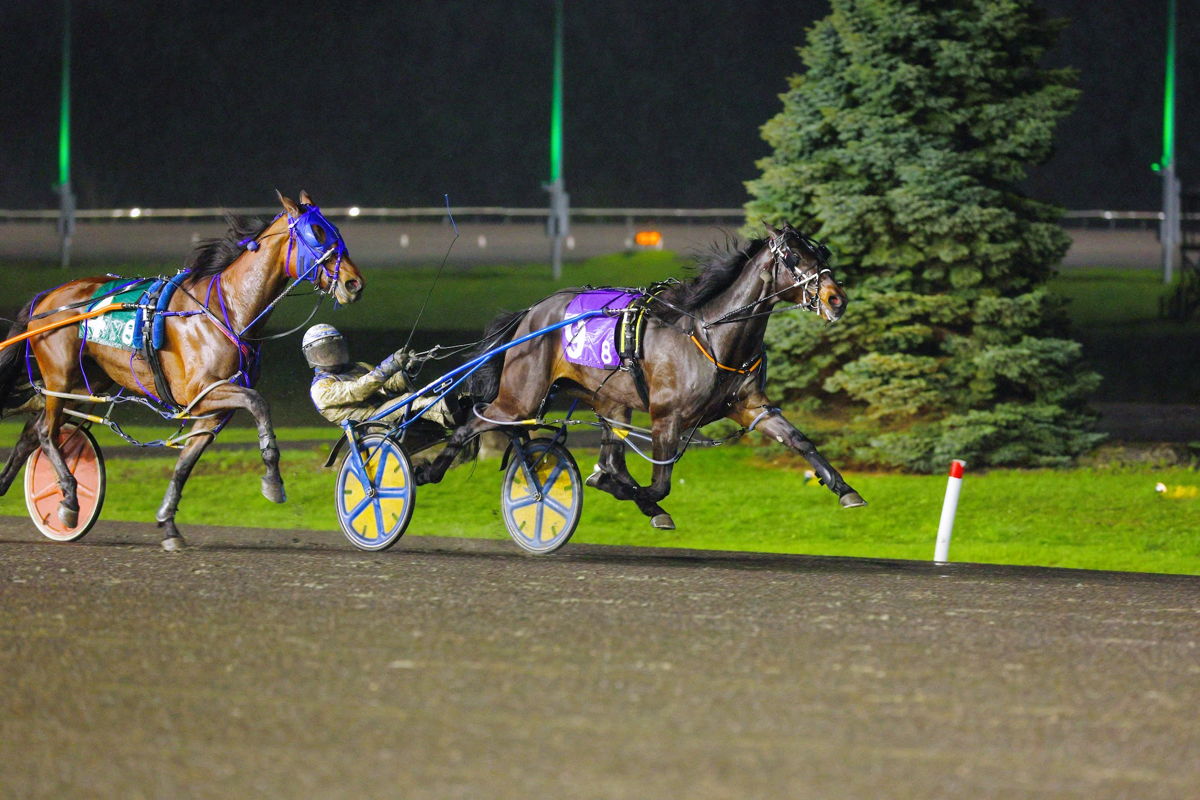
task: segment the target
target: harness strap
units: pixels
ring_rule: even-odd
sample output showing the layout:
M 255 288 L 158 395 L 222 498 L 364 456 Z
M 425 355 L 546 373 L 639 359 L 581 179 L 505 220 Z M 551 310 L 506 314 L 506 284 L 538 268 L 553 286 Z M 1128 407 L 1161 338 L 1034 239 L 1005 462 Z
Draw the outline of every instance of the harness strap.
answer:
M 138 308 L 136 304 L 120 303 L 81 313 L 60 321 L 42 326 L 0 342 L 0 349 L 46 332 L 55 330 L 81 321 L 116 311 Z
M 762 353 L 756 358 L 752 364 L 741 368 L 733 367 L 720 363 L 703 345 L 693 333 L 689 338 L 706 358 L 712 362 L 719 369 L 724 370 L 744 375 L 750 374 L 759 368 L 763 361 Z

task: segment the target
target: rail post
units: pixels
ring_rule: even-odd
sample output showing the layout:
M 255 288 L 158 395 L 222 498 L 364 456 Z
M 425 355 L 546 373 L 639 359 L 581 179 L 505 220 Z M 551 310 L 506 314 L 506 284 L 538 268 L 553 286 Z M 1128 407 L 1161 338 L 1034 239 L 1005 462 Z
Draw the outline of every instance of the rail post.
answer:
M 957 507 L 961 491 L 963 473 L 966 465 L 964 461 L 956 459 L 950 463 L 949 476 L 936 541 L 934 559 L 935 563 L 947 563 L 950 543 Z

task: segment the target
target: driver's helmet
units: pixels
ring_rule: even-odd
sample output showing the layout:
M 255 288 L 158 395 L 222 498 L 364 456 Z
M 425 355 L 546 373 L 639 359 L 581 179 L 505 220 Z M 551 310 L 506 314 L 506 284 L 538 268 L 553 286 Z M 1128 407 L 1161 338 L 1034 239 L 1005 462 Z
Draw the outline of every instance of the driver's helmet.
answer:
M 334 368 L 350 363 L 348 347 L 341 333 L 331 325 L 324 323 L 311 326 L 303 336 L 301 349 L 309 366 L 313 368 Z

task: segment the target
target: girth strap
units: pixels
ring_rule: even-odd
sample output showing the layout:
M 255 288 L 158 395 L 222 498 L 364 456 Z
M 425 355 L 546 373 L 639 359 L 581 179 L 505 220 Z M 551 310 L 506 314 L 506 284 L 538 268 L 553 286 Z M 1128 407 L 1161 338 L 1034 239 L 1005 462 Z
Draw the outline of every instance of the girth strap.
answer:
M 643 336 L 647 322 L 646 317 L 649 304 L 660 293 L 670 286 L 670 282 L 661 282 L 653 285 L 645 292 L 631 302 L 621 313 L 621 318 L 618 329 L 618 352 L 622 361 L 622 368 L 631 375 L 640 399 L 649 409 L 648 384 L 641 365 L 643 354 Z

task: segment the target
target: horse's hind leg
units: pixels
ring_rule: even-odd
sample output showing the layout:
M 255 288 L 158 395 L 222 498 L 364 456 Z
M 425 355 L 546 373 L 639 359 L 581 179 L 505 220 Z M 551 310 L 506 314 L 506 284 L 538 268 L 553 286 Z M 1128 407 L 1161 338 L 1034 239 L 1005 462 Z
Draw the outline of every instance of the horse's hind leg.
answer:
M 280 503 L 286 502 L 286 493 L 279 467 L 280 455 L 274 432 L 268 402 L 255 390 L 231 384 L 222 384 L 211 391 L 194 409 L 194 413 L 205 414 L 214 411 L 245 409 L 254 417 L 258 432 L 260 452 L 266 469 L 261 481 L 262 495 L 273 502 Z
M 18 440 L 15 444 L 0 475 L 0 497 L 8 491 L 28 456 L 38 447 L 39 438 L 37 428 L 41 415 L 35 415 L 28 419 Z
M 60 520 L 67 529 L 74 528 L 78 521 L 79 506 L 77 495 L 77 481 L 71 473 L 59 448 L 57 440 L 62 418 L 63 399 L 47 395 L 44 416 L 44 424 L 36 426 L 42 449 L 55 470 L 63 499 L 60 503 L 57 513 Z
M 521 409 L 514 402 L 497 399 L 456 429 L 447 441 L 441 453 L 430 463 L 416 465 L 414 469 L 414 478 L 417 485 L 440 482 L 460 451 L 474 438 L 483 433 L 504 427 L 508 424 L 530 416 L 534 411 L 530 409 Z
M 671 517 L 657 503 L 669 495 L 674 464 L 680 454 L 681 440 L 681 421 L 677 415 L 670 414 L 665 416 L 655 418 L 652 423 L 653 465 L 651 485 L 639 489 L 634 499 L 640 510 L 651 519 L 652 527 L 663 529 L 674 529 L 675 525 Z
M 674 529 L 673 519 L 656 502 L 647 498 L 642 487 L 637 483 L 628 470 L 623 440 L 607 424 L 602 431 L 601 447 L 596 469 L 584 482 L 589 486 L 610 494 L 616 499 L 633 501 L 644 514 L 649 517 L 656 528 Z M 615 409 L 610 412 L 597 409 L 598 413 L 615 420 L 628 423 L 630 416 L 628 409 Z
M 174 522 L 183 487 L 187 480 L 193 467 L 215 435 L 214 429 L 219 425 L 220 419 L 204 419 L 196 422 L 190 431 L 192 435 L 182 449 L 162 503 L 156 515 L 156 520 L 163 531 L 162 548 L 168 551 L 177 551 L 185 548 L 185 542 Z

